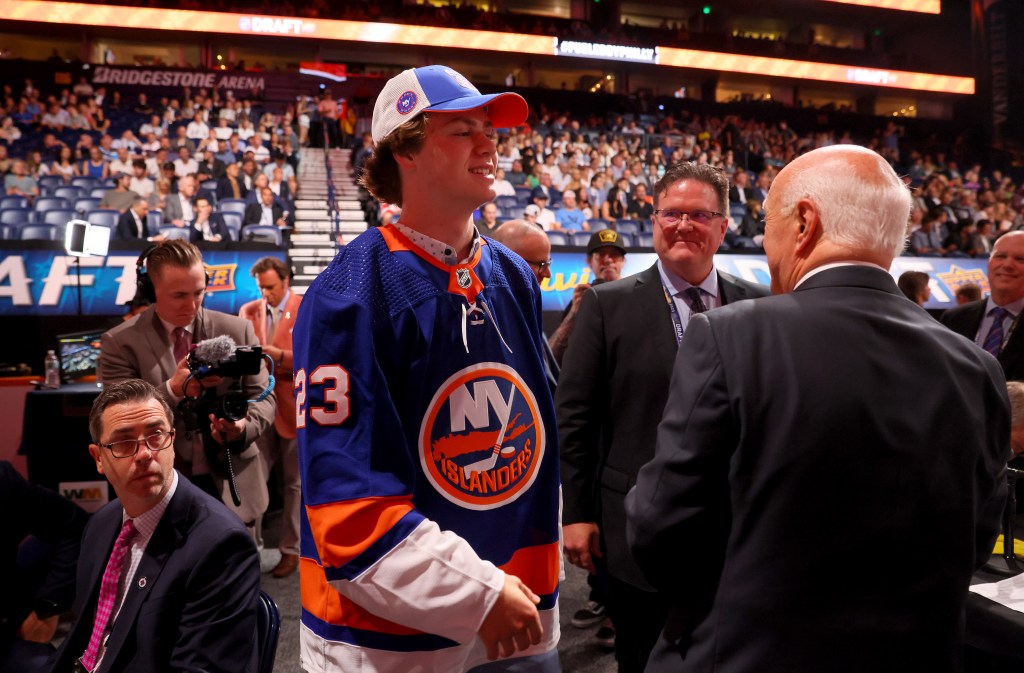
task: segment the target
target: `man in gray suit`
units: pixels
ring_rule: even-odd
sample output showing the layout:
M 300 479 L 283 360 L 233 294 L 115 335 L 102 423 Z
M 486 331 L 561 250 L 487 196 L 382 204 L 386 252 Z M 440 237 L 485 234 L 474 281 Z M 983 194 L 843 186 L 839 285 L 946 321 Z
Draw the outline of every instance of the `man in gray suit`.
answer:
M 181 239 L 162 242 L 145 257 L 145 269 L 140 269 L 140 288 L 154 303 L 144 312 L 103 335 L 98 379 L 106 383 L 137 377 L 155 385 L 175 411 L 175 468 L 217 497 L 233 510 L 253 533 L 269 502 L 265 476 L 255 439 L 273 422 L 276 408 L 273 391 L 256 403 L 269 383 L 266 367 L 262 365 L 258 375 L 243 377 L 241 390 L 249 402 L 245 417 L 236 421 L 196 412 L 178 404 L 187 397 L 223 396 L 235 380 L 212 376 L 190 381 L 186 355 L 191 345 L 223 335 L 231 337 L 237 345 L 259 345 L 251 323 L 245 319 L 201 308 L 207 282 L 200 251 L 192 244 Z M 227 463 L 229 451 L 241 504 L 237 504 L 232 496 Z
M 793 161 L 777 176 L 767 200 L 765 246 L 775 297 L 725 307 L 691 319 L 676 360 L 654 459 L 642 468 L 626 501 L 630 546 L 647 579 L 672 601 L 672 611 L 646 671 L 892 673 L 909 671 L 952 672 L 961 668 L 966 593 L 973 571 L 990 557 L 1005 496 L 1010 424 L 1005 382 L 997 361 L 967 340 L 950 332 L 902 295 L 887 270 L 903 248 L 912 198 L 895 171 L 879 155 L 862 147 L 839 145 L 815 150 Z
M 727 228 L 728 181 L 724 174 L 706 165 L 679 163 L 670 167 L 656 186 L 653 225 L 657 263 L 637 275 L 593 287 L 583 295 L 562 365 L 556 396 L 562 463 L 564 547 L 567 560 L 593 573 L 599 569 L 593 557 L 604 557 L 608 576 L 608 608 L 616 630 L 615 649 L 620 673 L 641 672 L 663 624 L 668 604 L 643 577 L 630 556 L 626 542 L 624 498 L 640 467 L 654 456 L 655 433 L 667 397 L 671 368 L 680 338 L 694 314 L 727 304 L 768 294 L 766 288 L 733 277 L 715 269 L 713 259 Z

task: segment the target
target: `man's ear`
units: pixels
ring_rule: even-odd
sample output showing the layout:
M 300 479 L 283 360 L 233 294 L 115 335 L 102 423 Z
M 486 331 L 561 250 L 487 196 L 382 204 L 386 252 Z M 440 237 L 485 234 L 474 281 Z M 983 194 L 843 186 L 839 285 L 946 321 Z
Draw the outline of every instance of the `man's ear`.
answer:
M 95 461 L 96 465 L 97 472 L 101 474 L 105 474 L 101 461 L 100 457 L 102 449 L 100 446 L 91 443 L 89 446 L 89 450 L 90 454 Z
M 796 247 L 797 254 L 805 256 L 812 250 L 821 234 L 820 214 L 815 203 L 809 199 L 801 199 L 797 204 L 794 212 L 797 226 Z

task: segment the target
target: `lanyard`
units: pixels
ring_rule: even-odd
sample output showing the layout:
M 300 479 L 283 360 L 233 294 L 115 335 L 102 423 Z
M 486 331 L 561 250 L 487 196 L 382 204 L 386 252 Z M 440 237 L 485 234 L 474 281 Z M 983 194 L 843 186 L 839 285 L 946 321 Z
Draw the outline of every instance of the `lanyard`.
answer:
M 673 324 L 675 338 L 678 346 L 680 344 L 684 331 L 677 305 L 668 290 L 663 279 L 659 279 L 662 285 L 664 296 L 667 302 Z

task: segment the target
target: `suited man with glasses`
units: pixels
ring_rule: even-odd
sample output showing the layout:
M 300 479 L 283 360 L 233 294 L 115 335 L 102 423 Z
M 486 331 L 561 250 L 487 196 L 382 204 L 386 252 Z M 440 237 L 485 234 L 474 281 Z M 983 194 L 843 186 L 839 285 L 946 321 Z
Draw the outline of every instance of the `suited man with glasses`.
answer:
M 98 472 L 109 480 L 117 497 L 94 514 L 85 530 L 77 574 L 77 593 L 74 604 L 75 623 L 55 658 L 52 671 L 110 671 L 148 673 L 159 670 L 255 670 L 257 607 L 260 573 L 258 552 L 246 528 L 222 503 L 200 490 L 174 470 L 173 412 L 155 387 L 139 378 L 108 384 L 93 404 L 88 424 L 94 441 L 89 447 Z
M 562 460 L 564 547 L 568 562 L 595 573 L 594 557 L 604 557 L 609 578 L 608 608 L 616 629 L 616 655 L 619 673 L 641 672 L 664 624 L 669 603 L 650 586 L 631 557 L 626 540 L 625 498 L 640 468 L 653 457 L 657 427 L 666 403 L 676 349 L 691 315 L 737 301 L 768 295 L 767 289 L 716 270 L 713 260 L 727 229 L 728 180 L 724 174 L 707 165 L 679 163 L 670 167 L 655 187 L 652 223 L 657 262 L 642 273 L 586 290 L 562 364 L 556 401 Z

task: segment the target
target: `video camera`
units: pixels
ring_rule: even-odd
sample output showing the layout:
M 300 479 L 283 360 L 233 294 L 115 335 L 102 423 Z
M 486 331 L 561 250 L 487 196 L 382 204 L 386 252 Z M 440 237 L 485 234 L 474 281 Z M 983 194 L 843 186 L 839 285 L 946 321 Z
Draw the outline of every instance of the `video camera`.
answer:
M 242 390 L 240 377 L 259 374 L 263 356 L 262 348 L 258 346 L 237 346 L 231 337 L 224 335 L 200 342 L 189 352 L 187 363 L 192 377 L 198 380 L 211 376 L 237 379 L 223 396 L 218 397 L 213 389 L 206 389 L 201 397 L 194 402 L 198 410 L 213 414 L 219 418 L 237 421 L 246 417 L 248 401 Z

